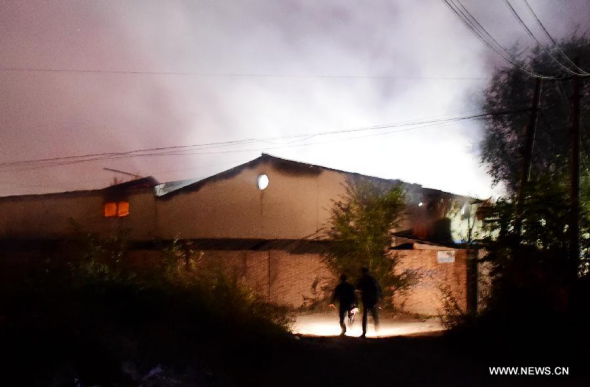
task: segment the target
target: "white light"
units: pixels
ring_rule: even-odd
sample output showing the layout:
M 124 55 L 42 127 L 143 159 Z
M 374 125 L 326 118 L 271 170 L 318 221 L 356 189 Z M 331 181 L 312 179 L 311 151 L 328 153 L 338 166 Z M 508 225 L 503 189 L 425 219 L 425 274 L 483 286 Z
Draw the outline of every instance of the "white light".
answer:
M 369 319 L 367 334 L 366 336 L 370 338 L 398 336 L 443 331 L 444 328 L 437 319 L 417 322 L 405 322 L 382 316 L 381 323 L 379 329 L 375 330 L 372 319 Z M 318 336 L 338 336 L 342 332 L 338 322 L 337 312 L 327 314 L 323 314 L 301 315 L 297 316 L 291 331 L 295 334 Z M 347 328 L 346 336 L 353 337 L 359 337 L 362 333 L 362 316 L 359 312 L 357 318 L 351 326 L 347 324 Z
M 423 203 L 421 202 L 419 202 L 418 206 L 421 207 L 423 206 Z
M 263 175 L 258 176 L 257 183 L 259 189 L 262 190 L 266 189 L 268 187 L 269 183 L 269 179 L 267 175 L 265 174 L 261 174 Z

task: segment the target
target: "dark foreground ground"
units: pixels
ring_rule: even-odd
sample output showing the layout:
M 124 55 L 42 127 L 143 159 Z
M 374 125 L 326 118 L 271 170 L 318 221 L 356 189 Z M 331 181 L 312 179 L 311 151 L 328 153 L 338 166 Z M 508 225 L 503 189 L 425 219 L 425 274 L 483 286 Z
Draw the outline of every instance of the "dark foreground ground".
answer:
M 509 312 L 478 327 L 450 333 L 431 332 L 438 327 L 431 321 L 419 322 L 431 331 L 415 330 L 421 335 L 367 338 L 326 336 L 338 328 L 334 312 L 321 319 L 306 314 L 307 324 L 314 329 L 325 326 L 327 330 L 320 336 L 287 334 L 285 330 L 288 312 L 279 307 L 257 301 L 237 283 L 221 276 L 197 283 L 186 281 L 174 270 L 163 280 L 158 272 L 141 281 L 114 270 L 94 272 L 98 262 L 90 260 L 79 267 L 42 266 L 35 272 L 18 275 L 0 269 L 0 387 L 143 387 L 340 386 L 590 386 L 589 319 L 585 313 L 573 314 L 571 318 L 522 312 L 515 319 Z M 550 373 L 555 367 L 569 367 L 570 376 L 491 376 L 489 367 L 542 367 Z M 391 335 L 410 332 L 405 321 L 394 320 L 389 327 Z M 584 297 L 580 307 L 585 312 L 588 298 Z M 382 320 L 384 331 L 389 324 Z
M 491 354 L 485 358 L 476 356 L 475 348 L 464 344 L 456 345 L 440 334 L 433 335 L 364 339 L 349 337 L 324 337 L 302 336 L 294 338 L 293 342 L 265 353 L 258 352 L 253 347 L 252 356 L 231 372 L 236 385 L 253 386 L 523 386 L 590 386 L 590 376 L 585 371 L 590 365 L 577 363 L 575 359 L 567 359 L 562 355 L 537 358 L 533 355 L 511 356 L 514 348 L 506 348 L 507 355 Z M 569 366 L 571 376 L 490 376 L 489 366 L 537 366 L 544 367 Z
M 587 356 L 569 355 L 562 353 L 536 355 L 532 352 L 522 353 L 522 346 L 501 346 L 492 351 L 485 351 L 479 343 L 451 338 L 441 333 L 430 333 L 419 335 L 361 339 L 357 337 L 328 337 L 297 335 L 265 338 L 242 337 L 216 342 L 191 343 L 191 349 L 177 359 L 162 362 L 162 357 L 155 353 L 147 365 L 133 362 L 110 361 L 99 347 L 88 345 L 73 347 L 65 361 L 57 361 L 47 349 L 49 344 L 58 349 L 59 342 L 48 343 L 52 339 L 47 337 L 44 343 L 45 349 L 20 351 L 17 358 L 3 360 L 2 365 L 7 367 L 0 372 L 0 386 L 88 387 L 93 386 L 159 387 L 176 386 L 220 387 L 265 386 L 469 386 L 590 386 L 590 367 Z M 570 376 L 491 376 L 488 368 L 497 366 L 526 367 L 569 367 Z M 120 346 L 123 341 L 119 340 L 115 347 L 110 347 L 113 353 L 128 350 Z M 74 383 L 75 378 L 82 379 L 79 384 Z M 41 337 L 32 341 L 44 341 Z M 3 352 L 12 353 L 5 347 Z M 19 352 L 12 342 L 13 350 Z

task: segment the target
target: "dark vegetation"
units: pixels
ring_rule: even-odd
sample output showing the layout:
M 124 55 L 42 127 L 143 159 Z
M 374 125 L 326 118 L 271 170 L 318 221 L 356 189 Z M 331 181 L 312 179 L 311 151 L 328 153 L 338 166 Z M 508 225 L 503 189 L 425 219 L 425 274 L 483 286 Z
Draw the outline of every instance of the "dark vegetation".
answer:
M 566 364 L 571 361 L 586 369 L 590 356 L 590 283 L 589 270 L 590 246 L 590 188 L 586 167 L 589 161 L 587 152 L 582 152 L 582 170 L 580 228 L 580 256 L 571 256 L 569 239 L 570 221 L 569 173 L 568 164 L 570 151 L 568 129 L 571 125 L 570 109 L 571 81 L 544 81 L 541 96 L 540 112 L 532 157 L 530 179 L 523 188 L 521 230 L 517 225 L 516 213 L 517 193 L 520 187 L 521 159 L 524 140 L 522 128 L 528 124 L 529 114 L 507 114 L 494 116 L 486 124 L 485 138 L 482 144 L 482 160 L 497 183 L 502 183 L 507 187 L 508 195 L 486 211 L 486 220 L 492 229 L 493 238 L 483 241 L 489 253 L 484 260 L 492 265 L 492 293 L 478 316 L 457 315 L 456 328 L 452 333 L 468 342 L 478 341 L 483 352 L 496 354 L 499 358 L 520 355 L 528 359 L 553 358 L 552 365 L 561 360 Z M 535 81 L 516 68 L 506 68 L 497 72 L 485 95 L 484 108 L 488 111 L 515 111 L 521 109 L 530 109 Z M 551 56 L 564 59 L 556 48 L 539 49 L 523 60 L 523 64 L 537 72 L 561 77 L 569 75 L 552 60 Z M 582 38 L 574 38 L 562 45 L 561 49 L 571 58 L 580 57 L 583 69 L 590 65 L 590 42 Z M 590 113 L 587 108 L 589 82 L 585 81 L 585 97 L 582 102 L 582 126 L 587 128 L 590 121 Z M 590 138 L 587 132 L 582 131 L 582 149 L 588 149 Z
M 53 252 L 38 252 L 33 255 L 34 263 L 3 277 L 0 286 L 0 351 L 3 359 L 0 385 L 6 386 L 73 386 L 76 378 L 85 386 L 138 386 L 196 385 L 203 386 L 236 385 L 232 379 L 254 355 L 272 352 L 272 347 L 292 338 L 286 334 L 289 321 L 288 310 L 264 302 L 237 281 L 220 273 L 195 276 L 198 271 L 192 258 L 195 254 L 177 242 L 165 248 L 159 259 L 138 264 L 129 261 L 125 238 L 98 239 L 90 234 L 80 239 L 64 242 L 58 256 Z
M 522 58 L 521 65 L 537 73 L 566 79 L 562 80 L 543 80 L 541 89 L 538 120 L 535 136 L 531 167 L 531 178 L 535 180 L 545 177 L 562 177 L 567 179 L 570 148 L 568 131 L 571 126 L 571 99 L 573 92 L 572 76 L 552 59 L 555 58 L 567 65 L 561 51 L 571 58 L 579 58 L 581 67 L 587 70 L 590 66 L 590 41 L 584 37 L 574 37 L 562 43 L 560 48 L 537 48 L 527 57 Z M 484 139 L 481 144 L 482 160 L 494 182 L 503 184 L 507 187 L 509 194 L 515 194 L 518 189 L 521 172 L 521 158 L 524 139 L 523 128 L 528 125 L 536 80 L 516 67 L 506 67 L 496 72 L 483 96 L 482 107 L 487 113 L 513 112 L 509 114 L 494 114 L 485 121 Z M 590 100 L 590 81 L 583 81 L 581 118 L 582 128 L 590 127 L 590 111 L 587 107 Z M 581 133 L 583 168 L 588 169 L 589 163 L 590 135 L 584 128 Z
M 397 227 L 405 209 L 403 187 L 388 182 L 359 178 L 347 180 L 345 187 L 346 191 L 344 196 L 335 202 L 331 210 L 331 227 L 328 231 L 328 235 L 333 242 L 329 246 L 329 251 L 326 259 L 329 266 L 337 278 L 343 273 L 347 274 L 349 278 L 358 278 L 360 274 L 360 269 L 366 266 L 382 287 L 386 307 L 390 305 L 394 293 L 406 291 L 418 280 L 420 272 L 410 270 L 399 271 L 395 269 L 399 261 L 395 255 L 387 254 L 391 241 L 390 230 Z

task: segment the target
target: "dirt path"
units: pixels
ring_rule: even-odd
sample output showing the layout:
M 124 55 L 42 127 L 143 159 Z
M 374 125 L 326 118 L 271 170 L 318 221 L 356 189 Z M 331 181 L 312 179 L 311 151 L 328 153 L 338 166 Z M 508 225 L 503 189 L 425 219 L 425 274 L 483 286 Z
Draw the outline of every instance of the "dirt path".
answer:
M 371 319 L 369 319 L 367 337 L 387 337 L 408 335 L 421 333 L 439 332 L 445 330 L 438 318 L 433 318 L 421 320 L 415 319 L 403 319 L 395 318 L 390 315 L 383 314 L 380 319 L 380 324 L 379 329 L 376 333 Z M 341 331 L 338 321 L 338 317 L 336 312 L 330 313 L 319 313 L 298 315 L 292 329 L 293 333 L 297 334 L 319 336 L 338 336 Z M 360 336 L 362 332 L 361 325 L 361 316 L 359 313 L 355 318 L 353 325 L 348 327 L 347 336 L 356 337 Z
M 291 342 L 270 348 L 262 346 L 252 350 L 247 358 L 243 358 L 234 374 L 234 384 L 246 386 L 339 386 L 527 386 L 590 386 L 589 379 L 545 377 L 490 377 L 488 366 L 503 365 L 501 357 L 493 361 L 500 364 L 489 364 L 490 360 L 478 359 L 474 350 L 470 352 L 468 347 L 455 347 L 439 333 L 414 336 L 402 336 L 382 338 L 375 338 L 299 336 L 294 336 Z

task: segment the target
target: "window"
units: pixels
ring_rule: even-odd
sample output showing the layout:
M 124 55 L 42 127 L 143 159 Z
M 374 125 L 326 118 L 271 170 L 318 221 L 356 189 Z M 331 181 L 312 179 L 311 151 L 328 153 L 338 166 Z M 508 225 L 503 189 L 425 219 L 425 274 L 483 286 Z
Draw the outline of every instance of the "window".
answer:
M 259 190 L 263 190 L 267 188 L 269 184 L 269 179 L 267 175 L 265 174 L 263 174 L 258 176 L 257 183 Z
M 129 201 L 119 201 L 117 202 L 106 202 L 104 205 L 104 217 L 125 217 L 129 215 Z

